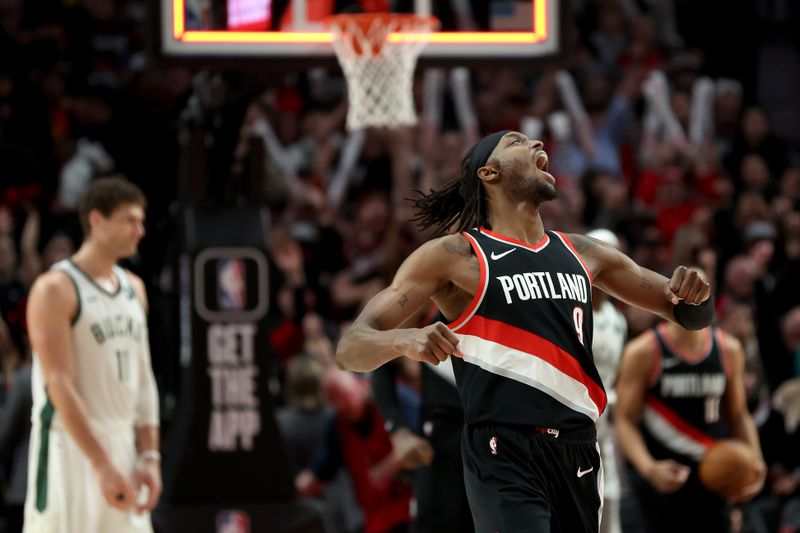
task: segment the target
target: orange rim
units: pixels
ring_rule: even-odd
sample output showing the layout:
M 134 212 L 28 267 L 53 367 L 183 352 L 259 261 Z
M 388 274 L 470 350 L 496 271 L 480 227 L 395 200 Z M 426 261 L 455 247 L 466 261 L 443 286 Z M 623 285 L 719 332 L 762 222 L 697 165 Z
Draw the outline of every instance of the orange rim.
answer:
M 379 13 L 360 13 L 356 14 L 341 14 L 330 17 L 326 20 L 330 26 L 334 26 L 346 34 L 355 25 L 364 30 L 371 28 L 376 21 L 385 26 L 392 25 L 394 26 L 393 32 L 405 32 L 409 31 L 414 33 L 429 32 L 435 32 L 439 27 L 439 22 L 437 18 L 432 16 L 422 16 L 411 14 Z

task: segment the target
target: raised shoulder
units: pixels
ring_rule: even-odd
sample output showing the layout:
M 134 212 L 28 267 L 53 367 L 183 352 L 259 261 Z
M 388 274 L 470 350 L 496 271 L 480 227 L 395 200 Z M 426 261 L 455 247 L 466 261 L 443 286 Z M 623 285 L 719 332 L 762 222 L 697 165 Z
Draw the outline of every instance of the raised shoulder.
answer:
M 439 240 L 439 245 L 447 254 L 456 255 L 464 257 L 470 257 L 474 255 L 471 244 L 463 234 L 459 233 L 454 233 L 456 234 L 447 235 L 431 241 L 433 243 Z
M 734 336 L 728 333 L 723 330 L 719 330 L 723 361 L 727 372 L 730 376 L 730 372 L 738 373 L 742 373 L 744 370 L 746 356 L 741 342 Z
M 415 250 L 402 265 L 398 272 L 398 277 L 402 279 L 406 277 L 429 281 L 435 281 L 441 283 L 456 282 L 460 275 L 464 271 L 464 267 L 476 261 L 472 248 L 468 240 L 462 234 L 451 234 L 428 241 Z
M 654 351 L 656 340 L 655 335 L 652 329 L 648 329 L 631 340 L 627 344 L 625 350 L 635 354 L 648 354 Z
M 738 355 L 744 353 L 742 344 L 738 338 L 727 332 L 723 330 L 719 330 L 721 338 L 723 344 L 723 348 L 732 354 L 736 353 Z
M 582 254 L 587 252 L 599 246 L 607 246 L 606 244 L 596 239 L 580 234 L 570 233 L 566 235 L 572 243 L 576 250 L 577 251 Z
M 148 311 L 149 306 L 146 289 L 145 285 L 141 278 L 129 270 L 125 268 L 125 272 L 129 279 L 136 293 L 146 312 Z
M 588 236 L 580 234 L 571 233 L 566 235 L 571 242 L 576 251 L 587 265 L 591 272 L 593 279 L 597 279 L 600 275 L 605 267 L 609 265 L 619 264 L 630 259 L 613 247 L 603 242 Z

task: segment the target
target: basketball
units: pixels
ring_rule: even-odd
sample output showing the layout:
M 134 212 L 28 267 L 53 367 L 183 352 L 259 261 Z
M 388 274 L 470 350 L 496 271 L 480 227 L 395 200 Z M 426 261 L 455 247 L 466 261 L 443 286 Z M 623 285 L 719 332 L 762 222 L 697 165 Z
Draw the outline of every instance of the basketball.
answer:
M 707 451 L 699 465 L 699 478 L 706 488 L 724 498 L 732 497 L 745 487 L 757 480 L 758 475 L 756 469 L 756 457 L 750 448 L 744 443 L 734 440 L 721 440 Z

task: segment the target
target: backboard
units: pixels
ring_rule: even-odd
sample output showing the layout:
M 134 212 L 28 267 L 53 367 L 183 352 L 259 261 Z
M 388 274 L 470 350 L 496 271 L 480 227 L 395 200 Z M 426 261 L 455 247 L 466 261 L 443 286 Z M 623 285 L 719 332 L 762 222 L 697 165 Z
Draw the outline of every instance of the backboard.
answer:
M 161 52 L 168 57 L 199 58 L 267 58 L 286 61 L 299 60 L 334 60 L 335 56 L 331 44 L 331 35 L 326 26 L 326 19 L 333 14 L 357 11 L 383 11 L 437 16 L 441 23 L 440 29 L 431 36 L 420 60 L 466 61 L 503 59 L 522 60 L 543 57 L 557 53 L 560 48 L 559 0 L 159 0 Z M 414 39 L 414 34 L 393 34 L 390 39 Z

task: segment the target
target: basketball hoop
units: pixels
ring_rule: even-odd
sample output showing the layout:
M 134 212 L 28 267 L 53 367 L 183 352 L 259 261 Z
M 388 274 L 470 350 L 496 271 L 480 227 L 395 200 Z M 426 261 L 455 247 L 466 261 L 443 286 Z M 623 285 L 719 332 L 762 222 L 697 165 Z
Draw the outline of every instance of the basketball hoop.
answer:
M 414 70 L 419 55 L 428 42 L 430 33 L 438 28 L 438 20 L 433 17 L 408 14 L 370 13 L 331 16 L 330 23 L 334 49 L 347 81 L 349 104 L 347 119 L 347 130 L 378 126 L 391 127 L 416 124 L 412 87 Z

